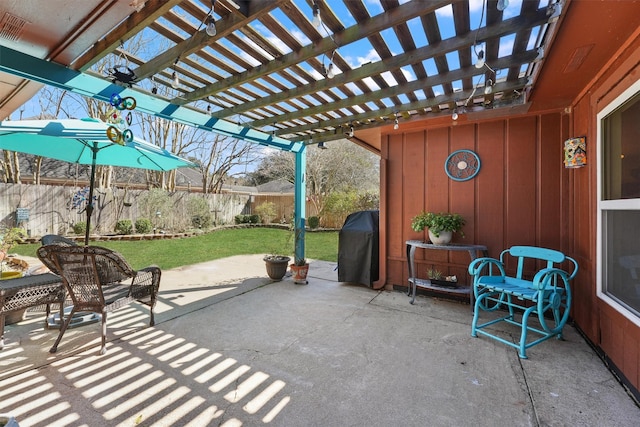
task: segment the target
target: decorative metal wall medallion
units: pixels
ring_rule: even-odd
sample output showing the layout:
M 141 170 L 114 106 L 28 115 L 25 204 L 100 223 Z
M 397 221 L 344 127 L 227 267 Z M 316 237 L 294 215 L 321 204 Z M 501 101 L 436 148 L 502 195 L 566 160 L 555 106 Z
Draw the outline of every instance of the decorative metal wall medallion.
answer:
M 469 150 L 464 149 L 462 150 L 457 150 L 449 155 L 445 162 L 445 171 L 452 180 L 459 181 L 464 181 L 469 180 L 476 176 L 480 169 L 481 163 L 477 154 Z

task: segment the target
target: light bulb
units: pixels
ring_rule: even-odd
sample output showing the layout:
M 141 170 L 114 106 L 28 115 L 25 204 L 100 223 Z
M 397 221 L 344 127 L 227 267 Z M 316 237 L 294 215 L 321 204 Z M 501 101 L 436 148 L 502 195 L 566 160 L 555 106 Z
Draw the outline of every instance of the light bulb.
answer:
M 484 52 L 485 51 L 481 50 L 477 53 L 477 60 L 475 66 L 475 67 L 479 69 L 483 67 L 485 65 Z
M 327 72 L 327 78 L 331 79 L 335 76 L 334 67 L 333 63 L 330 63 Z
M 492 88 L 493 84 L 492 80 L 488 80 L 485 85 L 484 92 L 485 95 L 488 95 L 492 93 Z
M 320 27 L 322 23 L 319 11 L 319 9 L 318 5 L 314 2 L 313 7 L 313 16 L 312 23 L 316 28 L 320 28 Z
M 453 113 L 452 114 L 452 118 L 455 122 L 456 119 L 457 121 L 459 116 L 457 110 L 458 109 L 454 109 Z
M 205 30 L 207 35 L 211 37 L 215 36 L 217 34 L 217 30 L 215 24 L 215 19 L 211 16 L 209 16 L 207 20 L 207 25 Z
M 507 8 L 509 4 L 509 0 L 498 0 L 497 5 L 497 10 L 502 11 L 503 11 Z
M 399 122 L 397 117 L 396 116 L 394 124 L 394 128 L 395 130 L 399 129 Z
M 172 88 L 177 89 L 180 85 L 180 81 L 176 71 L 173 71 L 172 76 L 172 82 L 171 84 Z

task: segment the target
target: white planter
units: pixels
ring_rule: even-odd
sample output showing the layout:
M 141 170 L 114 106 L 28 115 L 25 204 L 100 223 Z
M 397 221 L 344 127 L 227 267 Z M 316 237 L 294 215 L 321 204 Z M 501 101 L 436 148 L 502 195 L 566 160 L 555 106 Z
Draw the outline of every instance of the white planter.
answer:
M 442 231 L 438 232 L 439 236 L 437 237 L 433 234 L 431 230 L 428 230 L 429 238 L 431 242 L 435 245 L 444 245 L 450 243 L 452 239 L 453 233 L 452 231 Z

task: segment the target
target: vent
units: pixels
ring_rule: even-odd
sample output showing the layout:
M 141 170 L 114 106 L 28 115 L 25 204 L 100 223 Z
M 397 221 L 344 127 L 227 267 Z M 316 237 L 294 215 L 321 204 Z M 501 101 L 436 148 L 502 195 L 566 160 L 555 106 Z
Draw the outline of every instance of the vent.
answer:
M 28 21 L 13 15 L 9 13 L 5 13 L 0 21 L 0 38 L 14 42 L 18 40 L 23 32 L 24 28 Z
M 563 71 L 563 73 L 569 73 L 578 70 L 583 63 L 590 52 L 595 45 L 591 44 L 576 48 L 570 57 L 568 62 Z

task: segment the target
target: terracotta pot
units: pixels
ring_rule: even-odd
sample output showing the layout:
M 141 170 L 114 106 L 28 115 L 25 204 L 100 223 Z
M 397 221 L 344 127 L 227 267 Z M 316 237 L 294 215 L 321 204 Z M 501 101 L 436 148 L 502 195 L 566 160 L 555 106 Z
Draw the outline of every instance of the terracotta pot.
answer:
M 309 264 L 305 263 L 304 265 L 300 266 L 293 264 L 289 266 L 292 272 L 292 276 L 295 284 L 307 284 L 308 282 L 306 279 L 308 274 Z

